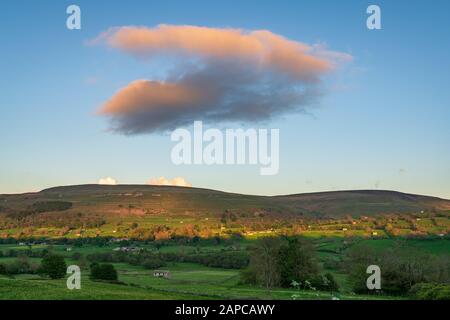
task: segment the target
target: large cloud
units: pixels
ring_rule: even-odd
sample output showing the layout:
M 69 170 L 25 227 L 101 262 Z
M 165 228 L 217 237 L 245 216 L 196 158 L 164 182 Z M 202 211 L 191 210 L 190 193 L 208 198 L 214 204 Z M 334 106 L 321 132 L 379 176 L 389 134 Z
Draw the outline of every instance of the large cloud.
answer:
M 302 110 L 313 102 L 320 94 L 321 77 L 330 72 L 343 61 L 351 59 L 347 54 L 329 51 L 318 45 L 312 46 L 290 40 L 266 30 L 248 31 L 237 29 L 226 29 L 186 26 L 160 25 L 154 28 L 138 27 L 127 27 L 113 28 L 103 33 L 92 42 L 102 43 L 138 57 L 151 58 L 162 56 L 172 58 L 176 66 L 164 79 L 152 80 L 136 80 L 118 91 L 100 108 L 99 113 L 111 117 L 113 121 L 113 129 L 121 133 L 132 134 L 169 130 L 191 123 L 195 120 L 252 122 L 269 120 L 275 116 L 292 111 Z

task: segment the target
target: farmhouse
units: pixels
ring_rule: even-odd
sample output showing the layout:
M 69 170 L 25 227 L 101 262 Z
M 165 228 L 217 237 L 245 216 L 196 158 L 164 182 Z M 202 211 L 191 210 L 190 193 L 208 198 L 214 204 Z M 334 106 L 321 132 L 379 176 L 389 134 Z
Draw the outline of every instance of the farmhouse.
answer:
M 170 278 L 171 276 L 171 275 L 170 271 L 162 270 L 156 270 L 153 272 L 153 276 L 155 277 L 159 277 Z

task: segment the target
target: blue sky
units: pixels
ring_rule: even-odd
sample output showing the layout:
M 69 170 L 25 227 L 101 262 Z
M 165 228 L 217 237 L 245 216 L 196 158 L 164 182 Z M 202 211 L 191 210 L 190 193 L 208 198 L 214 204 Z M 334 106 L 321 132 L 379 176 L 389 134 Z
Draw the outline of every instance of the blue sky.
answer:
M 57 185 L 96 183 L 100 178 L 113 177 L 121 183 L 144 183 L 152 177 L 183 177 L 194 186 L 251 194 L 278 194 L 349 189 L 388 189 L 450 198 L 450 90 L 450 34 L 448 22 L 449 1 L 441 1 L 366 1 L 241 1 L 131 1 L 125 2 L 111 1 L 3 1 L 1 11 L 0 94 L 0 194 L 38 190 Z M 305 114 L 289 114 L 270 122 L 269 127 L 280 128 L 280 173 L 274 176 L 259 176 L 259 166 L 175 166 L 170 160 L 171 143 L 168 135 L 154 134 L 127 136 L 108 132 L 108 120 L 95 114 L 96 110 L 118 90 L 134 80 L 158 76 L 159 70 L 157 65 L 140 61 L 119 51 L 85 44 L 110 27 L 131 25 L 153 27 L 161 23 L 175 25 L 190 25 L 220 28 L 230 27 L 251 30 L 264 29 L 302 43 L 325 43 L 329 49 L 352 54 L 353 60 L 326 79 L 324 96 Z M 382 30 L 367 30 L 366 25 L 366 9 L 369 4 L 378 4 L 382 11 Z M 66 7 L 70 4 L 80 5 L 82 14 L 82 30 L 66 29 Z

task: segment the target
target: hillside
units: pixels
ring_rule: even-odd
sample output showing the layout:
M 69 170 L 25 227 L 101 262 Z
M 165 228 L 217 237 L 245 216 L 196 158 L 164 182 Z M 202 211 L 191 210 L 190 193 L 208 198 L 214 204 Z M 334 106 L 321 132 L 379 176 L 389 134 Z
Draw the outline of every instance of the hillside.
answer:
M 450 200 L 433 197 L 403 193 L 394 191 L 376 190 L 351 190 L 349 191 L 337 191 L 299 194 L 275 197 L 294 209 L 304 210 L 310 213 L 317 213 L 318 215 L 337 216 L 347 215 L 356 216 L 366 215 L 367 216 L 374 216 L 384 214 L 416 213 L 423 211 L 444 211 L 450 209 Z
M 6 213 L 16 211 L 29 210 L 36 202 L 55 201 L 69 201 L 73 206 L 69 211 L 86 211 L 104 214 L 180 214 L 188 212 L 203 214 L 220 214 L 226 210 L 254 213 L 260 211 L 275 215 L 288 216 L 303 215 L 317 217 L 340 217 L 349 215 L 354 217 L 390 214 L 419 213 L 424 210 L 433 212 L 450 210 L 450 200 L 391 191 L 371 190 L 337 191 L 274 196 L 257 196 L 228 193 L 209 189 L 142 185 L 79 185 L 50 188 L 36 193 L 31 193 L 11 195 L 0 195 L 0 212 Z

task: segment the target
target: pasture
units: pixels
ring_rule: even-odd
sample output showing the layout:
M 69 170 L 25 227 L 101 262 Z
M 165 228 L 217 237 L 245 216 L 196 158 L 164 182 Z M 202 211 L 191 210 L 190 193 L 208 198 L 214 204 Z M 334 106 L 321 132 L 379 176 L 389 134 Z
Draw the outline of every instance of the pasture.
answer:
M 340 299 L 398 299 L 399 297 L 354 294 L 348 284 L 347 275 L 334 268 L 333 264 L 341 261 L 346 250 L 353 246 L 368 245 L 377 250 L 384 250 L 389 247 L 400 246 L 419 252 L 427 252 L 436 255 L 447 255 L 450 251 L 450 241 L 445 239 L 415 239 L 411 240 L 391 239 L 369 239 L 355 238 L 351 239 L 322 237 L 313 239 L 317 257 L 323 269 L 333 274 L 341 289 L 340 292 L 332 295 L 328 292 L 305 290 L 297 290 L 293 288 L 272 288 L 268 290 L 261 287 L 243 284 L 240 277 L 240 270 L 210 267 L 196 263 L 180 262 L 169 262 L 161 269 L 170 271 L 170 278 L 158 278 L 153 276 L 153 270 L 123 262 L 113 264 L 118 272 L 118 283 L 95 282 L 89 279 L 88 263 L 82 266 L 82 290 L 68 290 L 64 279 L 52 281 L 37 274 L 0 275 L 0 299 L 294 299 L 330 299 L 334 296 Z M 76 247 L 65 244 L 36 245 L 32 246 L 13 244 L 1 244 L 0 249 L 3 253 L 0 259 L 0 264 L 10 263 L 22 256 L 21 252 L 31 251 L 34 255 L 26 258 L 29 263 L 39 264 L 41 258 L 35 257 L 41 250 L 50 250 L 65 257 L 67 265 L 80 262 L 74 257 L 87 257 L 91 254 L 100 252 L 109 253 L 119 246 L 113 242 L 103 246 L 87 245 Z M 248 246 L 252 246 L 252 240 L 242 239 L 239 246 L 231 248 L 225 244 L 217 245 L 206 244 L 202 245 L 182 245 L 176 244 L 156 247 L 154 243 L 134 243 L 149 252 L 162 252 L 175 254 L 216 253 L 227 252 L 231 250 L 244 252 Z M 9 257 L 6 253 L 13 249 L 18 257 Z

